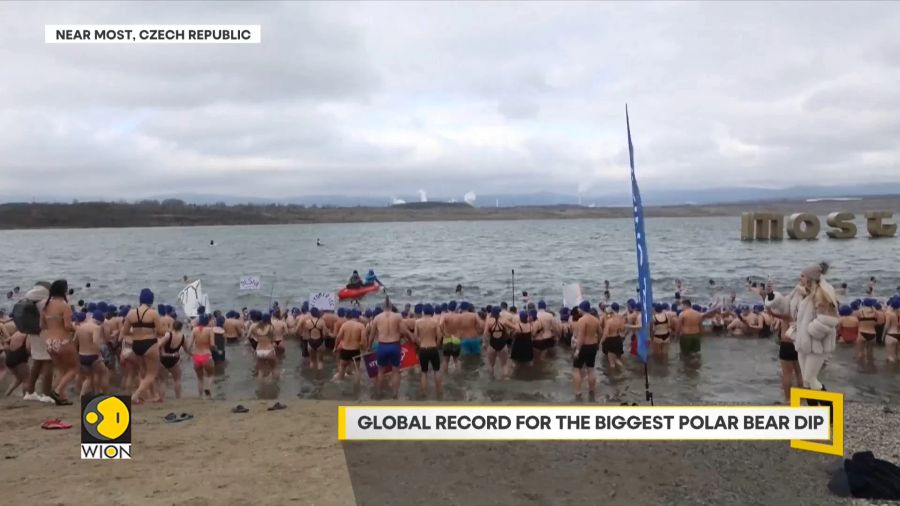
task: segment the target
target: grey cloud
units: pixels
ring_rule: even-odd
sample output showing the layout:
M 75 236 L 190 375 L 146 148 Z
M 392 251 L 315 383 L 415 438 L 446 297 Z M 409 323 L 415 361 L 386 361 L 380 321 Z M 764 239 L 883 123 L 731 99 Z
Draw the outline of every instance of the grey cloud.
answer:
M 134 198 L 196 187 L 196 192 L 271 197 L 326 193 L 414 195 L 420 187 L 435 195 L 591 191 L 628 189 L 623 104 L 629 102 L 642 187 L 656 188 L 856 182 L 866 178 L 899 180 L 889 161 L 900 160 L 900 99 L 895 84 L 900 76 L 900 35 L 893 25 L 900 14 L 897 4 L 723 3 L 648 3 L 617 5 L 594 3 L 239 3 L 8 3 L 0 6 L 0 128 L 0 176 L 10 192 L 77 196 L 103 194 Z M 43 23 L 260 23 L 264 43 L 251 46 L 63 46 L 43 44 Z

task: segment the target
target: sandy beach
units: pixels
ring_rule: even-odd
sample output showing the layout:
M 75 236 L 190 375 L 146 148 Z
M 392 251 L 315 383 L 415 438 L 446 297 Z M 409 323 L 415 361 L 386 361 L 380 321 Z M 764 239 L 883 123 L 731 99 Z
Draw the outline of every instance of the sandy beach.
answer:
M 0 425 L 3 429 L 0 475 L 5 482 L 4 504 L 77 504 L 146 505 L 267 504 L 336 505 L 365 504 L 587 504 L 601 500 L 607 504 L 847 504 L 852 501 L 832 496 L 827 490 L 828 468 L 839 462 L 837 458 L 791 450 L 787 443 L 521 443 L 338 443 L 336 436 L 337 401 L 286 401 L 286 410 L 269 412 L 265 401 L 243 401 L 251 411 L 243 415 L 229 413 L 236 402 L 187 400 L 133 408 L 132 461 L 80 461 L 78 406 L 56 407 L 5 399 L 0 405 Z M 900 462 L 900 417 L 877 404 L 849 403 L 846 412 L 846 453 L 869 449 L 881 458 Z M 39 428 L 42 420 L 58 417 L 74 425 L 70 430 L 46 431 Z M 195 419 L 169 425 L 162 418 L 169 412 L 194 414 Z

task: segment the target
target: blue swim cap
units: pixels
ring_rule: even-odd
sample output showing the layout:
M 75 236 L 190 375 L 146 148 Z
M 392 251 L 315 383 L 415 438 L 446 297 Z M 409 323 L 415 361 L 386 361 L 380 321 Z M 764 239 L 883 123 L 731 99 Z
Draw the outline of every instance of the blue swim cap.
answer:
M 538 309 L 546 309 L 546 302 L 543 300 L 539 300 L 537 305 Z
M 77 312 L 73 314 L 73 319 L 77 322 L 84 322 L 86 318 L 86 314 L 83 312 Z
M 861 302 L 858 298 L 857 300 L 852 301 L 850 305 L 851 309 L 856 310 L 861 306 Z
M 654 310 L 656 313 L 660 313 L 662 312 L 664 308 L 663 308 L 662 304 L 658 303 L 657 303 L 653 305 Z
M 533 319 L 537 319 L 537 311 L 535 310 L 530 310 L 528 314 L 529 314 L 529 317 Z
M 310 312 L 312 317 L 317 318 L 321 317 L 320 316 L 320 312 L 318 308 L 314 307 L 313 307 Z
M 587 300 L 583 300 L 579 305 L 579 309 L 583 312 L 589 312 L 591 308 L 591 303 Z
M 441 312 L 446 312 L 450 311 L 449 306 L 447 303 L 443 303 L 442 305 L 441 303 Z
M 251 321 L 256 322 L 262 321 L 261 320 L 261 313 L 257 310 L 251 310 L 250 309 L 249 314 Z
M 366 318 L 371 318 L 373 315 L 373 313 L 371 309 L 366 309 L 364 314 Z
M 105 318 L 105 314 L 101 311 L 97 310 L 92 313 L 92 315 L 93 319 L 99 322 L 103 322 Z
M 613 302 L 610 306 L 610 307 L 613 311 L 617 313 L 619 312 L 620 308 L 619 304 L 617 302 Z
M 692 306 L 692 308 L 695 312 L 696 311 L 700 312 L 702 309 L 700 305 L 699 305 L 696 304 Z
M 108 309 L 108 304 L 105 302 L 100 301 L 96 306 L 98 310 L 105 311 Z
M 197 308 L 197 314 L 200 315 L 204 314 L 206 313 L 206 309 L 204 305 L 203 307 L 202 305 Z
M 139 298 L 139 303 L 142 304 L 149 305 L 153 303 L 154 299 L 154 294 L 149 288 L 145 288 L 140 291 Z
M 891 300 L 890 304 L 891 308 L 895 309 L 900 309 L 900 298 L 895 298 Z
M 346 312 L 345 308 L 338 308 L 336 312 L 337 316 L 342 318 L 345 317 L 346 313 Z
M 198 321 L 200 325 L 204 326 L 208 325 L 210 320 L 210 316 L 207 314 L 200 314 L 198 318 Z
M 528 315 L 525 310 L 519 312 L 519 316 L 520 322 L 525 323 L 527 323 Z
M 224 317 L 220 316 L 216 318 L 216 326 L 220 327 L 224 325 L 225 319 Z
M 561 307 L 559 311 L 560 314 L 570 314 L 570 310 L 569 308 L 564 306 L 565 307 Z
M 663 310 L 669 310 L 671 307 L 669 303 L 662 303 Z
M 567 313 L 560 313 L 560 321 L 565 322 L 569 320 L 570 315 Z
M 370 275 L 374 275 L 374 270 L 370 269 L 367 274 Z
M 123 318 L 127 316 L 127 315 L 130 310 L 130 308 L 126 306 L 124 306 L 119 309 L 118 316 Z
M 358 309 L 354 308 L 350 310 L 350 318 L 355 319 L 359 318 L 360 316 L 360 312 Z
M 262 315 L 262 322 L 267 324 L 271 323 L 271 313 L 267 312 L 263 314 Z
M 421 303 L 417 303 L 414 307 L 414 312 L 417 314 L 422 314 L 423 310 L 423 304 Z
M 457 302 L 455 301 L 450 301 L 447 305 L 447 309 L 452 312 L 457 310 Z
M 430 304 L 424 304 L 421 309 L 421 313 L 425 314 L 427 316 L 433 316 L 434 314 L 434 307 Z
M 874 306 L 875 300 L 870 298 L 867 298 L 863 300 L 862 305 L 870 308 Z
M 634 306 L 638 303 L 633 299 L 628 299 L 626 302 L 627 306 L 630 307 Z
M 491 316 L 495 318 L 498 318 L 500 315 L 501 311 L 499 307 L 492 307 L 491 310 Z
M 161 316 L 165 316 L 167 313 L 166 308 L 164 304 L 158 304 L 157 309 L 158 314 Z
M 851 315 L 853 311 L 851 307 L 847 305 L 842 305 L 839 309 L 839 314 L 842 316 L 849 316 Z
M 97 304 L 90 302 L 85 307 L 88 312 L 92 312 L 98 308 Z
M 301 313 L 307 313 L 309 310 L 309 303 L 306 301 L 302 303 L 301 308 Z

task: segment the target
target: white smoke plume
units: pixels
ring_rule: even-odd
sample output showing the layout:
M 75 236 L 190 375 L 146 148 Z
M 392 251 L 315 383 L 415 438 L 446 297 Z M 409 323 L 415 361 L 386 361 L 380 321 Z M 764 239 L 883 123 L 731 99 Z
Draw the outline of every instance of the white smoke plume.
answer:
M 419 189 L 418 192 L 420 200 L 420 202 L 427 202 L 428 200 L 426 191 L 423 189 Z
M 475 193 L 471 191 L 465 194 L 463 198 L 464 202 L 468 203 L 469 205 L 474 206 L 475 204 L 476 198 L 477 198 Z
M 392 205 L 406 204 L 405 203 L 407 202 L 405 200 L 394 197 L 393 199 L 392 197 Z

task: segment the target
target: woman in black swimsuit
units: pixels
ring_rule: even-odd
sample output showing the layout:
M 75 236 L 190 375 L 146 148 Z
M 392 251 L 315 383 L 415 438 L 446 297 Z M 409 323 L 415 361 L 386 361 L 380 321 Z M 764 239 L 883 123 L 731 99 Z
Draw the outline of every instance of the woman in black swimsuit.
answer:
M 495 365 L 499 356 L 501 372 L 504 376 L 508 373 L 508 354 L 507 347 L 509 336 L 509 330 L 500 318 L 501 312 L 500 307 L 492 307 L 490 316 L 486 319 L 483 334 L 484 341 L 488 343 L 487 356 L 490 374 L 494 378 Z
M 184 338 L 182 332 L 183 326 L 182 322 L 175 320 L 172 326 L 172 330 L 168 332 L 159 340 L 160 362 L 163 367 L 171 376 L 173 380 L 173 387 L 176 399 L 180 399 L 182 391 L 181 378 L 180 353 L 184 345 Z M 159 394 L 160 400 L 164 400 L 165 390 L 165 371 L 159 377 Z
M 139 306 L 129 312 L 123 323 L 122 335 L 132 335 L 132 351 L 143 367 L 143 374 L 138 387 L 132 394 L 132 404 L 143 404 L 145 395 L 154 396 L 154 402 L 159 402 L 159 396 L 153 392 L 160 363 L 158 341 L 159 316 L 156 310 L 151 307 L 154 299 L 153 291 L 144 287 L 139 294 Z
M 306 323 L 309 339 L 310 367 L 321 370 L 323 368 L 322 357 L 325 353 L 324 349 L 320 354 L 319 349 L 323 346 L 325 338 L 329 336 L 327 328 L 318 308 L 313 307 L 310 311 L 311 318 Z
M 513 340 L 510 353 L 510 357 L 513 363 L 518 364 L 530 364 L 533 360 L 534 355 L 533 350 L 533 323 L 529 322 L 528 312 L 524 311 L 519 311 L 519 321 L 513 327 Z
M 665 307 L 661 304 L 654 304 L 654 314 L 652 320 L 652 346 L 651 350 L 653 354 L 657 356 L 661 359 L 668 359 L 668 344 L 671 333 L 669 317 L 665 311 Z

